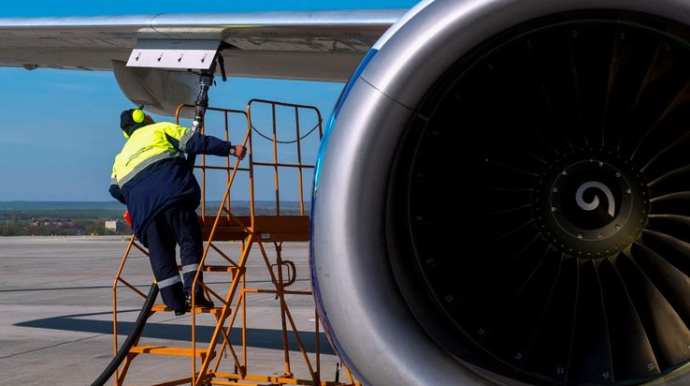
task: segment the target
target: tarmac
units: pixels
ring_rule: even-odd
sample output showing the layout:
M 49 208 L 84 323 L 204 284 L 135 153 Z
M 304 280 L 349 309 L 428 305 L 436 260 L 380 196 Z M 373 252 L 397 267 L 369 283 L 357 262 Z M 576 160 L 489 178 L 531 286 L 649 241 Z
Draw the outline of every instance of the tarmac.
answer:
M 66 386 L 91 385 L 113 357 L 113 282 L 129 238 L 117 236 L 102 237 L 0 237 L 0 386 Z M 247 294 L 247 369 L 250 374 L 282 376 L 286 371 L 279 301 L 270 293 Z M 316 370 L 316 341 L 320 342 L 320 372 L 322 381 L 335 381 L 339 361 L 322 332 L 316 332 L 315 314 L 313 298 L 308 295 L 291 295 L 286 297 L 290 312 L 307 352 L 312 368 Z M 139 355 L 134 360 L 125 380 L 124 385 L 148 385 L 191 376 L 191 360 L 187 357 Z M 150 319 L 139 344 L 191 347 L 191 314 L 177 317 L 171 312 L 155 313 Z M 143 304 L 143 298 L 122 284 L 117 287 L 118 343 L 124 341 Z M 294 262 L 296 269 L 295 282 L 288 289 L 298 291 L 311 291 L 307 243 L 284 243 L 283 258 Z M 138 290 L 147 294 L 152 280 L 151 268 L 145 255 L 134 249 L 123 271 L 123 277 Z M 261 289 L 273 288 L 265 261 L 257 248 L 253 248 L 247 266 L 247 287 Z M 297 379 L 310 379 L 308 366 L 297 346 L 294 333 L 289 329 L 288 339 L 290 370 Z M 205 279 L 217 293 L 225 296 L 231 279 L 228 273 L 207 273 Z M 210 314 L 198 314 L 197 342 L 207 342 L 213 330 L 214 320 Z M 241 364 L 244 359 L 241 344 L 241 330 L 235 327 L 229 335 Z M 231 258 L 239 260 L 240 243 L 224 242 L 217 246 Z M 235 366 L 230 350 L 221 353 L 221 371 L 232 372 Z M 275 247 L 267 243 L 266 248 L 270 262 L 275 262 Z M 209 257 L 211 263 L 222 261 L 217 253 Z M 338 378 L 342 381 L 347 378 L 341 373 Z M 207 344 L 198 344 L 198 348 L 206 348 Z

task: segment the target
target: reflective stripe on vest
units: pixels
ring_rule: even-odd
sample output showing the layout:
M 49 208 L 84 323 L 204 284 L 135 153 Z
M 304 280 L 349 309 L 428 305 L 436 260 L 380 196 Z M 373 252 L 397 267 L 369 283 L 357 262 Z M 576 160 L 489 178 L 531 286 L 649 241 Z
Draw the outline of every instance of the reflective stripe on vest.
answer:
M 121 187 L 147 167 L 156 162 L 166 159 L 178 157 L 184 157 L 184 153 L 173 146 L 168 139 L 168 136 L 175 139 L 179 142 L 180 149 L 185 149 L 187 142 L 194 132 L 181 126 L 166 122 L 162 122 L 145 126 L 134 131 L 120 153 L 116 157 L 112 176 L 114 181 Z
M 118 180 L 118 185 L 121 187 L 138 174 L 139 172 L 155 162 L 165 159 L 179 157 L 184 157 L 183 153 L 177 152 L 166 152 L 164 153 L 156 154 L 146 159 L 135 167 L 127 174 L 123 177 Z

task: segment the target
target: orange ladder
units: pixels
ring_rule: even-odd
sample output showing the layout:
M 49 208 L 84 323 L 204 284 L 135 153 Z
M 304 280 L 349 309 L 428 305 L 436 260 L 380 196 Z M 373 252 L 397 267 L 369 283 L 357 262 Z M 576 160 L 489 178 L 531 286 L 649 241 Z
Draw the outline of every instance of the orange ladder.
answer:
M 303 162 L 302 141 L 317 130 L 320 138 L 322 134 L 322 120 L 319 110 L 314 107 L 263 100 L 253 100 L 248 103 L 246 111 L 211 108 L 207 109 L 206 126 L 213 127 L 214 113 L 225 133 L 213 133 L 202 127 L 201 131 L 227 140 L 231 140 L 230 121 L 235 118 L 247 121 L 242 142 L 248 149 L 247 162 L 223 157 L 224 165 L 212 164 L 204 155 L 194 168 L 201 174 L 202 200 L 200 221 L 206 242 L 200 268 L 194 281 L 192 295 L 196 286 L 202 286 L 207 295 L 218 306 L 211 309 L 195 307 L 196 299 L 192 296 L 191 325 L 191 345 L 184 347 L 135 343 L 115 375 L 114 386 L 122 386 L 135 358 L 145 354 L 190 358 L 191 363 L 189 376 L 152 383 L 157 386 L 188 384 L 195 386 L 210 385 L 268 385 L 283 384 L 331 386 L 342 385 L 358 385 L 348 370 L 343 367 L 348 382 L 340 383 L 337 374 L 334 381 L 325 381 L 321 371 L 320 326 L 318 314 L 314 312 L 315 353 L 310 357 L 286 300 L 286 296 L 298 295 L 313 296 L 311 291 L 288 289 L 296 281 L 296 268 L 293 262 L 282 258 L 282 247 L 284 242 L 309 241 L 310 220 L 305 205 L 304 178 L 305 170 L 313 170 L 315 164 Z M 248 296 L 254 294 L 273 294 L 280 303 L 281 334 L 283 349 L 283 367 L 281 375 L 252 373 L 249 366 L 247 336 L 249 328 L 247 318 Z M 142 298 L 147 297 L 125 278 L 123 273 L 131 251 L 135 248 L 147 256 L 147 250 L 132 237 L 126 249 L 113 285 L 114 351 L 118 352 L 118 287 L 123 285 Z M 274 203 L 275 210 L 258 214 L 255 196 L 255 173 L 262 169 L 273 173 Z M 249 288 L 247 279 L 248 261 L 255 256 L 250 253 L 256 244 L 273 288 Z M 283 170 L 290 170 L 297 173 L 299 205 L 291 209 L 281 208 L 280 179 Z M 225 190 L 214 217 L 207 214 L 214 204 L 206 199 L 213 187 L 208 186 L 217 181 L 208 177 L 211 172 L 219 172 L 225 175 Z M 288 341 L 290 332 L 296 342 L 309 375 L 301 379 L 293 372 Z M 253 139 L 255 133 L 273 142 L 270 160 L 257 159 Z M 238 208 L 231 199 L 231 193 L 236 193 L 240 173 L 247 178 L 243 182 L 248 192 L 249 208 Z M 200 342 L 198 316 L 203 313 L 213 316 L 213 332 L 207 342 Z M 278 122 L 287 112 L 295 133 L 295 141 L 280 141 L 277 134 L 285 135 Z M 272 126 L 272 135 L 263 134 L 256 126 L 258 119 L 252 119 L 253 109 L 270 109 L 270 114 L 262 114 L 264 124 Z M 227 293 L 223 296 L 208 283 L 212 274 L 227 278 Z M 279 160 L 279 148 L 294 144 L 293 162 Z M 299 127 L 305 123 L 301 117 L 305 114 L 312 114 L 313 125 L 305 135 Z M 191 105 L 182 105 L 177 108 L 176 123 L 180 123 L 182 113 L 195 107 Z M 230 337 L 232 329 L 240 329 L 241 341 L 238 348 Z M 169 310 L 163 305 L 155 305 L 149 317 Z M 221 366 L 228 351 L 232 359 L 229 370 Z M 275 260 L 270 259 L 265 244 L 274 244 Z M 237 258 L 233 259 L 229 250 L 238 243 L 240 248 Z M 202 271 L 206 277 L 203 283 L 198 279 Z M 211 262 L 210 255 L 220 262 Z

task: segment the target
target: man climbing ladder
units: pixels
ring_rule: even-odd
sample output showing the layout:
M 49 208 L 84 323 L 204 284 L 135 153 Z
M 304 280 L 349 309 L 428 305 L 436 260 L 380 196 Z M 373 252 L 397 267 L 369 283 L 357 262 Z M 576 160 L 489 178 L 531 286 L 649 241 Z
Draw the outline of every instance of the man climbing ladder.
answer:
M 247 152 L 243 145 L 235 145 L 211 136 L 207 136 L 169 122 L 156 123 L 141 108 L 122 111 L 120 126 L 127 141 L 122 150 L 115 158 L 110 189 L 111 195 L 127 206 L 135 236 L 148 248 L 153 271 L 165 305 L 174 310 L 176 315 L 183 315 L 188 309 L 192 286 L 203 252 L 203 243 L 201 229 L 195 210 L 200 205 L 201 191 L 192 171 L 183 154 L 207 154 L 221 156 L 233 155 L 242 160 Z M 196 305 L 203 307 L 213 307 L 213 303 L 205 297 L 201 286 L 196 286 Z M 184 281 L 180 279 L 175 258 L 176 244 L 180 246 L 180 256 Z

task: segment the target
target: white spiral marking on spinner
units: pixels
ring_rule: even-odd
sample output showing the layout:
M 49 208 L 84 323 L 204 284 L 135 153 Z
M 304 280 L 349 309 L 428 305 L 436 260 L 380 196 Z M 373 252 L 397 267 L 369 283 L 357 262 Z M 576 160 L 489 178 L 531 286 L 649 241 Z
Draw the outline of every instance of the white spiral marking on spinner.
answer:
M 598 189 L 604 193 L 607 199 L 609 205 L 608 209 L 608 213 L 611 217 L 615 217 L 615 203 L 613 195 L 610 189 L 605 185 L 599 182 L 594 181 L 590 181 L 582 184 L 576 191 L 576 201 L 579 207 L 586 211 L 591 211 L 599 207 L 600 201 L 599 197 L 596 194 L 591 202 L 586 202 L 583 197 L 585 190 L 592 188 Z

